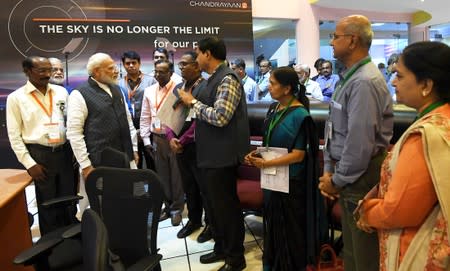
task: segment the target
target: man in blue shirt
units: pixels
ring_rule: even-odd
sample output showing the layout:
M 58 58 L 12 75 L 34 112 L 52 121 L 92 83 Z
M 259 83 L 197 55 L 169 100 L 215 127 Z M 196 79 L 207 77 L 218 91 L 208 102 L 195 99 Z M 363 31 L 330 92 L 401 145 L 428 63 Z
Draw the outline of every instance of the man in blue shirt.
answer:
M 123 53 L 121 60 L 124 67 L 127 73 L 124 77 L 119 80 L 119 85 L 128 103 L 134 126 L 136 128 L 138 137 L 138 152 L 139 158 L 137 166 L 138 168 L 142 168 L 143 164 L 143 158 L 145 158 L 147 168 L 154 170 L 155 168 L 154 160 L 149 153 L 144 150 L 144 145 L 139 133 L 141 110 L 144 93 L 145 88 L 149 87 L 153 83 L 153 78 L 147 74 L 145 74 L 140 70 L 141 60 L 140 55 L 134 51 L 128 51 Z
M 332 74 L 332 65 L 331 61 L 327 60 L 325 60 L 322 64 L 321 69 L 321 73 L 317 79 L 316 82 L 318 82 L 322 90 L 323 97 L 323 101 L 325 102 L 329 102 L 335 89 L 336 85 L 336 84 L 339 80 L 339 76 L 335 74 Z

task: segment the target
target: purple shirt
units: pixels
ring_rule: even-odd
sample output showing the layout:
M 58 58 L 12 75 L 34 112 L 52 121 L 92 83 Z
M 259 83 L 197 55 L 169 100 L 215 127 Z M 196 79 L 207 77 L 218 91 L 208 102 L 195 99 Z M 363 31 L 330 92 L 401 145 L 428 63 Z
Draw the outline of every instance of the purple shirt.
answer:
M 179 138 L 179 140 L 180 144 L 184 146 L 191 143 L 195 142 L 195 125 L 196 127 L 195 121 L 192 121 L 191 125 L 190 126 Z M 170 142 L 171 139 L 176 138 L 177 138 L 174 132 L 168 127 L 166 127 L 166 136 L 168 141 Z

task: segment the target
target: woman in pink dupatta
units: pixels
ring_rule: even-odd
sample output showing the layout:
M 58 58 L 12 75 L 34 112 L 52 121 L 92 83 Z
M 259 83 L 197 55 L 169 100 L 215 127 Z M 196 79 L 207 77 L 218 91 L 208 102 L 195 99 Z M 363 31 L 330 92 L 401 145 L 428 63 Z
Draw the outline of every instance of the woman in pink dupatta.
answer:
M 450 49 L 446 44 L 435 42 L 419 42 L 406 47 L 397 65 L 397 78 L 393 81 L 398 101 L 417 110 L 418 118 L 401 137 L 386 158 L 382 167 L 380 183 L 360 202 L 358 228 L 368 231 L 378 230 L 380 245 L 380 271 L 450 270 L 449 222 L 450 212 Z

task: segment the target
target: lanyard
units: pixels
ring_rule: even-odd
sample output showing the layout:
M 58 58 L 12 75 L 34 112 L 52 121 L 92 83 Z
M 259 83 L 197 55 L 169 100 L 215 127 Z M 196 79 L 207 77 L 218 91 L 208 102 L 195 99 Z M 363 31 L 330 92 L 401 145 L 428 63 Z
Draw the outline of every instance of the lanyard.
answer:
M 135 95 L 136 91 L 139 87 L 142 81 L 142 73 L 141 73 L 138 78 L 139 81 L 137 85 L 131 90 L 130 86 L 129 86 L 127 74 L 125 77 L 125 82 L 128 89 L 128 97 L 130 101 L 131 99 L 134 95 Z
M 423 111 L 418 113 L 418 118 L 420 118 L 437 108 L 445 104 L 445 102 L 443 101 L 438 101 L 436 102 L 435 102 L 426 107 Z
M 278 116 L 276 116 L 276 112 L 277 112 L 280 105 L 279 102 L 275 110 L 275 116 L 271 119 L 268 130 L 267 134 L 266 143 L 266 147 L 270 146 L 269 145 L 269 143 L 272 132 L 273 129 L 280 120 L 281 118 L 289 108 L 295 98 L 296 97 L 292 97 L 292 98 L 289 102 L 286 108 L 285 107 Z
M 53 99 L 52 92 L 53 91 L 49 90 L 49 95 L 50 103 L 49 110 L 47 110 L 43 104 L 36 96 L 34 92 L 31 93 L 31 94 L 34 99 L 43 110 L 50 119 L 50 122 L 53 122 L 51 121 L 52 117 L 53 105 Z
M 170 81 L 170 85 L 168 87 L 167 85 L 162 88 L 164 88 L 166 89 L 164 95 L 158 104 L 158 100 L 157 98 L 158 94 L 158 90 L 155 91 L 155 101 L 156 111 L 157 113 L 161 105 L 165 99 L 169 91 L 169 88 L 170 90 L 173 83 L 173 81 Z
M 344 85 L 352 76 L 358 69 L 370 62 L 371 62 L 371 58 L 370 57 L 362 61 L 357 65 L 350 70 L 346 75 L 343 80 L 340 81 L 337 87 L 332 96 L 332 100 L 336 100 L 338 92 L 340 92 L 340 91 Z

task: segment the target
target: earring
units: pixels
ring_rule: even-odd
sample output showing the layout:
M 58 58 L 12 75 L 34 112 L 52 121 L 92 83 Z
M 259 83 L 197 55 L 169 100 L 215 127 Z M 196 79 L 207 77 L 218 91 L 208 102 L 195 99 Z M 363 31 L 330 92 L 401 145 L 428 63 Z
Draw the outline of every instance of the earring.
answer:
M 422 95 L 423 97 L 427 96 L 427 95 L 426 91 L 422 91 Z

